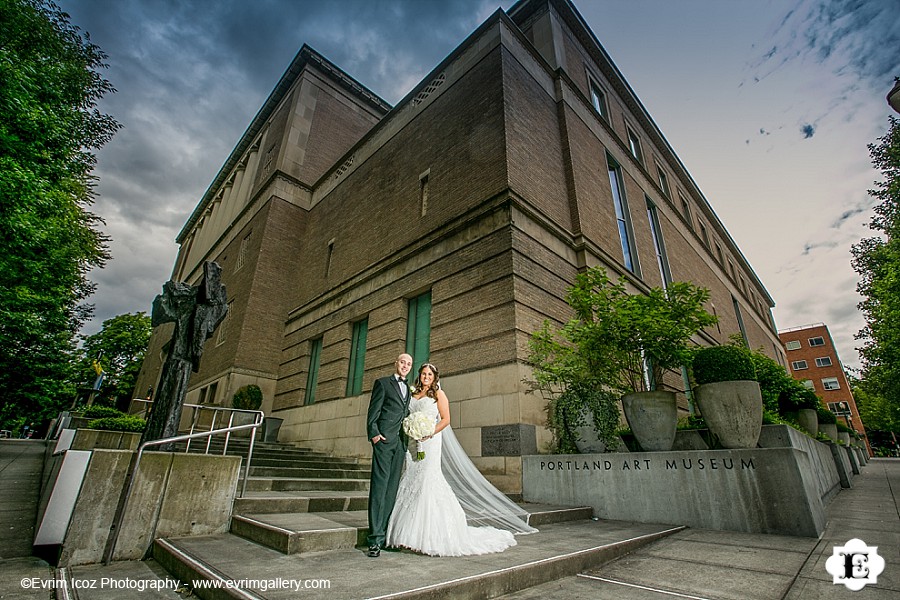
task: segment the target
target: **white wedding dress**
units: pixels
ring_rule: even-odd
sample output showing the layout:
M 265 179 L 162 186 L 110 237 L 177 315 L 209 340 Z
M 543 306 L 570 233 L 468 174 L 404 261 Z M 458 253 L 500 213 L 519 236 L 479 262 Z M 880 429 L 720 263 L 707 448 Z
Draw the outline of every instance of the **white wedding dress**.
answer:
M 421 444 L 426 456 L 421 460 L 413 460 L 412 455 L 407 453 L 405 471 L 400 482 L 396 503 L 387 528 L 386 541 L 388 546 L 403 547 L 432 556 L 460 556 L 501 552 L 517 543 L 512 533 L 530 533 L 538 530 L 527 525 L 527 514 L 487 482 L 464 454 L 449 426 Z M 465 481 L 466 489 L 460 491 L 466 511 L 448 481 L 441 467 L 445 441 L 452 442 L 460 451 L 452 453 L 451 464 L 447 467 L 448 457 L 443 457 L 451 479 Z M 439 416 L 436 402 L 428 396 L 410 401 L 410 412 L 423 411 L 438 422 Z M 503 529 L 488 525 L 474 527 L 467 523 L 467 511 L 472 522 L 499 524 Z M 460 463 L 464 463 L 460 472 Z

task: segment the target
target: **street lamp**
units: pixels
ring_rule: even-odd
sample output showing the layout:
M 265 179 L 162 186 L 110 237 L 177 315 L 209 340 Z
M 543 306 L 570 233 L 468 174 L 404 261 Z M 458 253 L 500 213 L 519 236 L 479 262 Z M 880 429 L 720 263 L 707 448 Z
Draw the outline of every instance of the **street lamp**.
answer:
M 895 78 L 895 84 L 891 90 L 887 95 L 888 104 L 892 107 L 894 111 L 900 113 L 900 78 Z

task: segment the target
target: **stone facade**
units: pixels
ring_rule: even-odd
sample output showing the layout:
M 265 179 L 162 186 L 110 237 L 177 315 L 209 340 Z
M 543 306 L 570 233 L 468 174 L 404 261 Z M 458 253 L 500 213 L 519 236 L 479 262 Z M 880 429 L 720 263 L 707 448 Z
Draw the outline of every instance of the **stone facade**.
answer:
M 406 349 L 410 300 L 430 291 L 430 339 L 428 360 L 439 365 L 457 435 L 476 463 L 496 483 L 508 491 L 521 490 L 521 453 L 547 447 L 543 399 L 527 392 L 527 342 L 545 319 L 561 323 L 570 316 L 563 296 L 579 270 L 601 264 L 613 275 L 625 275 L 635 294 L 663 283 L 648 217 L 648 200 L 655 204 L 673 280 L 689 280 L 712 290 L 711 306 L 721 322 L 698 337 L 698 343 L 720 343 L 741 330 L 751 346 L 769 349 L 784 361 L 770 311 L 773 301 L 633 92 L 567 0 L 529 0 L 493 14 L 393 109 L 308 47 L 303 47 L 179 235 L 181 249 L 173 277 L 196 281 L 203 260 L 219 260 L 233 309 L 222 334 L 211 339 L 187 400 L 227 404 L 236 387 L 253 382 L 263 387 L 265 412 L 285 419 L 279 438 L 342 455 L 369 456 L 364 420 L 373 379 L 390 372 L 396 356 Z M 619 164 L 635 265 L 625 267 L 607 162 Z M 361 394 L 347 396 L 354 323 L 368 319 Z M 480 451 L 483 428 L 515 424 L 521 452 L 503 443 L 507 457 Z M 154 334 L 137 390 L 155 385 L 166 335 L 162 329 Z M 306 396 L 314 353 L 319 356 L 314 404 Z M 591 86 L 604 91 L 603 115 L 592 105 Z M 632 153 L 628 133 L 640 139 L 642 161 Z M 679 375 L 669 381 L 683 389 Z

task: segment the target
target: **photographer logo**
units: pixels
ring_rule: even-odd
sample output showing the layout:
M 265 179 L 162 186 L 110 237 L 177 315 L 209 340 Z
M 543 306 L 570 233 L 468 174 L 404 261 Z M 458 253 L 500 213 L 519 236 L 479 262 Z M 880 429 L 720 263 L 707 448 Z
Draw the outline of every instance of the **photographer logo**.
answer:
M 835 546 L 831 557 L 826 560 L 826 569 L 833 577 L 833 584 L 844 584 L 849 590 L 856 591 L 860 590 L 868 584 L 876 584 L 878 576 L 884 571 L 885 561 L 877 552 L 877 547 L 868 547 L 861 539 L 853 538 L 843 546 Z

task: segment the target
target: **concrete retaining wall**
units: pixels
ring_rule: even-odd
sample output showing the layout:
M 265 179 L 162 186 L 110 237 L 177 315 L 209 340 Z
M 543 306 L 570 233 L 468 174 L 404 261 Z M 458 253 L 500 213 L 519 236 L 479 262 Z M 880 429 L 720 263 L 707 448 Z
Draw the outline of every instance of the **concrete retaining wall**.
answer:
M 816 537 L 824 530 L 825 518 L 822 491 L 824 486 L 815 470 L 821 461 L 795 447 L 765 449 L 655 452 L 578 455 L 535 455 L 523 457 L 523 496 L 525 501 L 552 504 L 592 506 L 596 516 L 606 519 L 662 523 L 712 529 Z
M 140 560 L 156 537 L 211 534 L 227 531 L 239 476 L 241 457 L 145 452 L 142 458 L 122 522 L 113 560 Z M 52 497 L 62 494 L 75 495 L 65 504 L 72 507 L 59 552 L 59 567 L 96 563 L 102 560 L 122 491 L 127 484 L 126 476 L 133 452 L 127 450 L 95 449 L 91 455 L 79 486 L 67 486 L 66 491 L 56 488 L 56 477 L 46 493 Z M 47 514 L 44 518 L 64 519 L 65 515 Z M 53 462 L 62 463 L 62 456 L 56 456 Z
M 809 436 L 787 425 L 766 425 L 762 427 L 758 445 L 762 448 L 795 448 L 807 453 L 812 465 L 811 473 L 823 505 L 827 505 L 842 488 L 841 479 L 831 450 L 827 444 L 820 442 Z

